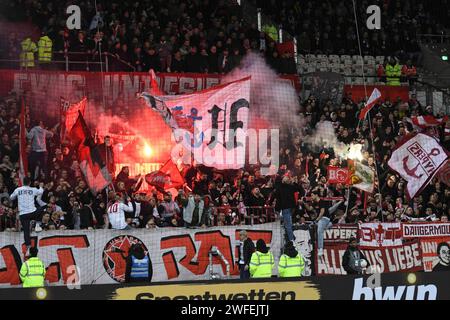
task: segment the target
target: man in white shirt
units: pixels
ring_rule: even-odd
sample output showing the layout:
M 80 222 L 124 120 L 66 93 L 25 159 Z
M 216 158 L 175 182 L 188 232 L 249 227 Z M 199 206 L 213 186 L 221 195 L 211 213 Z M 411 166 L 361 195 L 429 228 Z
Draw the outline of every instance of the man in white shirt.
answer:
M 133 212 L 133 207 L 131 203 L 131 198 L 127 198 L 128 204 L 123 203 L 122 196 L 119 192 L 113 196 L 115 197 L 115 202 L 110 205 L 107 210 L 108 216 L 109 221 L 113 229 L 124 230 L 128 230 L 132 228 L 126 223 L 125 212 Z
M 24 238 L 25 244 L 27 248 L 27 252 L 31 245 L 30 232 L 30 222 L 39 218 L 40 210 L 36 208 L 35 204 L 35 200 L 37 196 L 41 196 L 44 191 L 43 187 L 43 183 L 40 184 L 39 189 L 30 186 L 30 178 L 26 177 L 23 180 L 23 186 L 16 188 L 9 198 L 12 200 L 18 199 L 19 218 L 24 232 Z

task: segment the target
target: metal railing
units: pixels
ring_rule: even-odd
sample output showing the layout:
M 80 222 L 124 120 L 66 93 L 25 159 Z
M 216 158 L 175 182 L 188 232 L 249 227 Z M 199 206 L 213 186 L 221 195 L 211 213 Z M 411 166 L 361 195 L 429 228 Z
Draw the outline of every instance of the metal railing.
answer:
M 27 65 L 32 60 L 22 59 L 0 59 L 0 68 L 27 70 L 34 70 L 38 69 L 43 70 L 77 71 L 103 71 L 107 72 L 112 71 L 128 71 L 132 72 L 137 70 L 134 66 L 128 62 L 109 52 L 103 52 L 101 59 L 98 53 L 73 52 L 55 51 L 52 54 L 54 59 L 49 62 L 39 62 L 38 59 L 33 59 L 34 67 Z
M 421 43 L 446 43 L 450 43 L 450 35 L 444 34 L 416 34 L 416 35 L 418 39 Z
M 219 206 L 211 208 L 210 221 L 210 226 L 240 225 L 251 225 L 268 223 L 276 221 L 280 218 L 278 214 L 273 206 Z

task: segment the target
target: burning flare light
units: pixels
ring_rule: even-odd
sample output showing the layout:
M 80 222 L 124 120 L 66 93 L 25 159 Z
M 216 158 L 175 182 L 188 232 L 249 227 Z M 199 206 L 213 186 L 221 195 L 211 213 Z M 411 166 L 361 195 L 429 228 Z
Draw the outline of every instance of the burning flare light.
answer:
M 363 160 L 363 155 L 361 151 L 362 147 L 363 147 L 362 144 L 351 144 L 348 150 L 347 158 L 349 159 L 356 160 L 360 161 Z
M 146 143 L 145 145 L 144 143 L 143 154 L 146 157 L 151 157 L 153 155 L 153 151 L 151 147 Z

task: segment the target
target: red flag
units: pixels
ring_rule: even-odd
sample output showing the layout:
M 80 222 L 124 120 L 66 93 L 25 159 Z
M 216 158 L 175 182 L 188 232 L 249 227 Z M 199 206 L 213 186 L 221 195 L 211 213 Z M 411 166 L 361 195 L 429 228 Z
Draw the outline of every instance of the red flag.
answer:
M 87 97 L 85 97 L 77 103 L 70 105 L 69 101 L 68 101 L 61 97 L 60 109 L 61 113 L 60 124 L 61 122 L 61 140 L 65 139 L 66 134 L 70 133 L 71 130 L 77 120 L 79 112 L 81 112 L 81 115 L 84 116 L 85 110 L 87 103 Z
M 77 152 L 77 158 L 82 172 L 88 185 L 93 193 L 99 192 L 111 183 L 111 177 L 96 145 L 89 129 L 80 111 L 79 116 L 71 130 L 69 136 Z
M 176 165 L 172 160 L 168 160 L 158 171 L 150 173 L 145 176 L 147 183 L 154 186 L 159 189 L 164 190 L 172 188 L 178 188 L 184 185 L 185 181 Z
M 359 117 L 360 120 L 364 120 L 364 119 L 369 111 L 373 108 L 376 103 L 381 97 L 381 93 L 376 87 L 372 92 L 371 96 L 369 98 L 364 107 L 361 111 Z
M 328 166 L 327 171 L 328 175 L 327 179 L 328 183 L 333 184 L 341 183 L 342 184 L 347 184 L 349 180 L 349 169 L 347 168 L 343 168 L 332 166 Z
M 19 141 L 19 160 L 20 164 L 19 173 L 19 177 L 20 185 L 24 184 L 23 183 L 23 178 L 27 175 L 28 169 L 28 161 L 26 153 L 26 148 L 27 144 L 26 139 L 26 130 L 25 126 L 26 120 L 25 122 L 26 117 L 25 112 L 25 105 L 23 100 L 22 98 L 21 110 L 19 122 L 20 122 Z
M 160 89 L 158 84 L 156 80 L 156 75 L 153 69 L 150 69 L 149 71 L 150 77 L 150 81 L 151 89 L 150 91 L 152 95 L 156 95 L 158 96 L 166 94 Z

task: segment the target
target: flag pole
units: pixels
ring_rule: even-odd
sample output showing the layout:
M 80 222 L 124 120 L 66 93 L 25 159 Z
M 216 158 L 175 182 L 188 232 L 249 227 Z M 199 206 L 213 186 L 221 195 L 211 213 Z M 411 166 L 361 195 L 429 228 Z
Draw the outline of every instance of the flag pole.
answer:
M 377 159 L 376 155 L 376 151 L 374 143 L 373 133 L 371 121 L 370 112 L 367 113 L 369 125 L 370 134 L 372 147 L 372 150 L 375 166 L 376 179 L 378 183 L 377 187 L 379 196 L 379 207 L 378 207 L 381 212 L 381 216 L 382 222 L 384 222 L 384 218 L 382 210 L 382 199 L 380 183 L 378 171 Z M 359 53 L 361 64 L 361 70 L 364 88 L 366 102 L 368 101 L 367 88 L 364 72 L 364 64 L 359 33 L 359 29 L 356 10 L 356 5 L 355 0 L 352 0 L 353 4 L 354 17 L 355 21 L 356 28 Z M 359 128 L 360 122 L 359 120 L 357 129 Z

